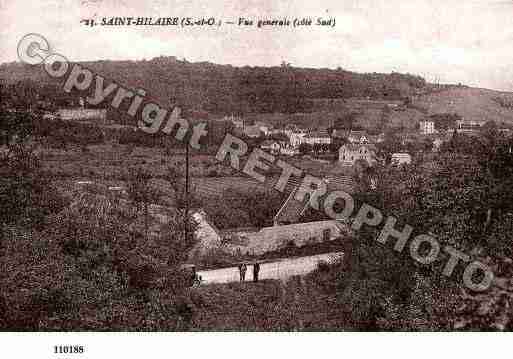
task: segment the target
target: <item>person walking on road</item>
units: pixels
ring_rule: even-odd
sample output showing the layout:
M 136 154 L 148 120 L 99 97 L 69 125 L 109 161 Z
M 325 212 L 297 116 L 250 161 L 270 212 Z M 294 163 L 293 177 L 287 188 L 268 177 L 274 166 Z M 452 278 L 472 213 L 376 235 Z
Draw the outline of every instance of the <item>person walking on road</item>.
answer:
M 247 267 L 245 263 L 241 263 L 242 264 L 239 264 L 240 282 L 246 281 L 245 280 L 245 276 L 247 269 Z
M 260 264 L 257 262 L 255 262 L 253 266 L 253 280 L 254 282 L 258 282 L 259 271 L 260 269 Z

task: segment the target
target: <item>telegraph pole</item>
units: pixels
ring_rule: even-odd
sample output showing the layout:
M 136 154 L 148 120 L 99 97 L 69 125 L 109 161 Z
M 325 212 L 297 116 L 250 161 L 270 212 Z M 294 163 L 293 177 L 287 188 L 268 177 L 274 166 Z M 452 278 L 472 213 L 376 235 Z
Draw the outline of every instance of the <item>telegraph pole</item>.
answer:
M 184 225 L 184 229 L 185 243 L 187 243 L 188 237 L 188 224 L 189 202 L 189 145 L 188 141 L 185 141 L 185 176 L 185 202 Z

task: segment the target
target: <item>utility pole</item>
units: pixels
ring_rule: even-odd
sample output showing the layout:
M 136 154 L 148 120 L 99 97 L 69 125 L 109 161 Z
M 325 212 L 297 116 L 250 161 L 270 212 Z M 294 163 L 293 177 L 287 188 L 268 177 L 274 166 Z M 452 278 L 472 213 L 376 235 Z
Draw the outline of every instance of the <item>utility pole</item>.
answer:
M 188 237 L 188 224 L 189 202 L 189 145 L 188 141 L 185 141 L 185 172 L 186 170 L 185 177 L 185 201 L 184 224 L 184 229 L 185 243 L 187 243 Z

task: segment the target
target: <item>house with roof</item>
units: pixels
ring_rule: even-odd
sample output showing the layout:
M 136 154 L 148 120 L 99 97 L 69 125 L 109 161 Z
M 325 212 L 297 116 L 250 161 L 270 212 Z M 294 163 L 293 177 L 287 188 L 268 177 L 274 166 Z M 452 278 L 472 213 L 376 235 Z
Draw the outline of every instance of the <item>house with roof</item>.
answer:
M 484 120 L 481 121 L 477 120 L 457 120 L 456 123 L 456 131 L 459 133 L 471 133 L 479 131 L 479 129 L 487 122 Z
M 347 138 L 349 143 L 352 144 L 365 144 L 369 143 L 369 139 L 367 134 L 366 131 L 361 131 L 351 130 L 348 135 Z
M 311 145 L 318 144 L 330 144 L 332 139 L 327 130 L 319 130 L 315 131 L 312 131 L 308 133 L 303 137 L 304 143 Z
M 243 128 L 245 123 L 244 124 L 244 119 L 239 116 L 236 116 L 232 114 L 230 116 L 226 116 L 222 119 L 224 120 L 232 122 L 235 128 Z
M 435 132 L 435 126 L 434 121 L 424 120 L 425 121 L 420 121 L 419 124 L 420 133 L 426 135 L 434 134 Z
M 357 161 L 362 160 L 366 161 L 369 165 L 373 165 L 376 161 L 376 150 L 375 146 L 367 144 L 353 144 L 349 143 L 344 145 L 340 147 L 339 152 L 339 162 L 344 165 L 354 165 Z
M 280 149 L 280 154 L 287 156 L 292 156 L 296 155 L 300 153 L 298 148 L 296 147 L 291 146 L 291 145 L 287 143 L 283 145 L 282 145 Z
M 260 148 L 263 150 L 268 152 L 272 154 L 277 154 L 279 153 L 281 148 L 280 144 L 276 141 L 270 140 L 265 140 L 265 141 L 261 143 Z
M 273 126 L 263 121 L 256 121 L 255 124 L 259 129 L 265 136 L 268 136 L 273 128 Z
M 440 148 L 444 142 L 443 138 L 437 137 L 433 140 L 433 149 L 432 147 L 433 152 L 437 152 L 441 149 Z
M 289 136 L 288 134 L 290 144 L 291 146 L 296 148 L 300 146 L 303 143 L 305 143 L 305 139 L 304 139 L 307 134 L 303 131 L 293 131 L 295 132 L 290 132 Z
M 412 160 L 412 158 L 410 154 L 406 153 L 393 153 L 391 157 L 391 162 L 393 165 L 397 165 L 397 166 L 405 164 L 410 164 Z
M 342 222 L 333 220 L 302 223 L 298 223 L 280 226 L 264 227 L 258 231 L 244 232 L 237 234 L 239 244 L 230 247 L 232 251 L 238 254 L 260 255 L 269 252 L 276 251 L 291 245 L 299 247 L 325 242 L 332 241 L 338 238 L 350 236 L 352 232 L 349 226 Z
M 259 126 L 257 125 L 243 125 L 242 127 L 238 127 L 236 126 L 233 131 L 236 136 L 241 136 L 245 137 L 256 138 L 261 137 L 262 133 Z
M 100 124 L 107 124 L 107 109 L 92 109 L 80 107 L 78 108 L 63 108 L 57 110 L 57 116 L 61 119 L 67 121 L 77 121 L 92 122 Z

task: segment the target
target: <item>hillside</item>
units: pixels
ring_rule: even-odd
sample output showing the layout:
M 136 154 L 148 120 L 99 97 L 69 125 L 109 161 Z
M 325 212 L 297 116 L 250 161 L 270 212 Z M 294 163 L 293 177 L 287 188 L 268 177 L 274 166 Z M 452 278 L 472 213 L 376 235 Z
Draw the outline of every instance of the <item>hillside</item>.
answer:
M 487 89 L 463 87 L 454 87 L 440 91 L 421 96 L 413 101 L 413 105 L 426 109 L 429 115 L 448 113 L 456 113 L 461 116 L 464 120 L 473 121 L 495 121 L 498 123 L 503 123 L 513 124 L 513 108 L 510 103 L 513 103 L 513 93 L 501 92 Z
M 236 67 L 229 65 L 219 65 L 206 62 L 194 63 L 172 57 L 159 57 L 148 61 L 103 61 L 85 62 L 80 64 L 107 78 L 129 87 L 140 87 L 145 89 L 148 95 L 164 104 L 177 103 L 183 107 L 207 111 L 214 114 L 243 113 L 284 113 L 309 112 L 314 110 L 314 99 L 364 97 L 372 99 L 397 100 L 419 93 L 427 86 L 425 80 L 418 76 L 403 74 L 356 73 L 340 69 L 318 69 L 294 67 L 287 64 L 273 67 Z M 40 66 L 34 67 L 18 63 L 0 64 L 0 83 L 15 83 L 21 81 L 29 81 L 41 87 L 52 83 Z

